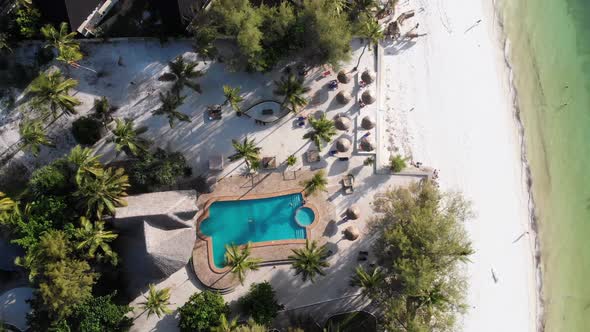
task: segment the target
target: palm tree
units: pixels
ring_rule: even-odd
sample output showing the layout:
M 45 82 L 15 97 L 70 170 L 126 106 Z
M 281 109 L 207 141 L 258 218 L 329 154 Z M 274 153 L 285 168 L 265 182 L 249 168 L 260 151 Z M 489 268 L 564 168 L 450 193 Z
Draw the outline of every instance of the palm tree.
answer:
M 71 150 L 69 155 L 67 159 L 70 164 L 72 164 L 76 173 L 75 180 L 78 185 L 83 182 L 87 176 L 102 176 L 104 170 L 99 160 L 100 156 L 94 156 L 92 149 L 88 148 L 83 148 L 78 145 Z
M 170 296 L 170 288 L 165 288 L 157 291 L 155 284 L 149 284 L 149 292 L 148 296 L 143 296 L 146 298 L 146 302 L 140 303 L 145 311 L 143 311 L 148 313 L 148 317 L 153 314 L 157 314 L 158 319 L 167 314 L 171 314 L 172 310 L 168 308 Z
M 240 94 L 240 88 L 241 87 L 233 88 L 231 86 L 225 85 L 223 87 L 223 92 L 226 99 L 223 104 L 225 106 L 228 102 L 234 111 L 235 110 L 238 115 L 241 115 L 239 104 L 239 103 L 243 101 L 244 99 Z
M 407 167 L 406 160 L 407 162 L 408 158 L 405 158 L 398 154 L 398 155 L 393 156 L 393 154 L 390 158 L 390 162 L 389 166 L 390 170 L 394 173 L 398 173 L 400 172 Z
M 312 129 L 303 136 L 304 139 L 310 139 L 314 143 L 318 150 L 322 150 L 322 142 L 329 143 L 336 134 L 337 134 L 335 126 L 334 121 L 326 118 L 324 113 L 321 118 L 317 119 L 313 118 L 309 118 L 309 123 Z
M 169 63 L 170 72 L 177 78 L 173 87 L 173 92 L 179 93 L 185 85 L 199 93 L 202 93 L 201 86 L 197 83 L 190 81 L 190 79 L 203 76 L 202 72 L 195 69 L 198 63 L 194 62 L 185 62 L 182 56 L 178 56 L 175 60 Z
M 304 187 L 305 194 L 309 197 L 319 191 L 327 191 L 327 187 L 328 181 L 325 175 L 325 170 L 320 170 L 314 174 L 312 178 L 302 183 Z
M 58 55 L 55 60 L 61 61 L 67 64 L 71 65 L 76 63 L 82 59 L 83 55 L 80 50 L 78 46 L 73 47 L 61 46 L 58 50 Z
M 44 110 L 48 109 L 55 120 L 58 116 L 58 110 L 62 110 L 63 114 L 69 115 L 76 114 L 75 106 L 82 104 L 78 99 L 69 95 L 69 90 L 77 86 L 78 82 L 72 79 L 64 79 L 61 73 L 58 69 L 50 73 L 42 73 L 30 84 L 29 91 L 33 96 L 33 105 Z
M 227 319 L 225 315 L 226 314 L 221 314 L 220 319 L 219 326 L 216 327 L 212 329 L 212 331 L 217 332 L 230 332 L 235 331 L 238 327 L 237 317 L 229 321 Z
M 93 224 L 85 217 L 80 217 L 81 228 L 76 229 L 74 233 L 76 238 L 80 240 L 77 246 L 77 250 L 87 249 L 87 256 L 90 258 L 94 258 L 98 249 L 100 248 L 106 257 L 110 260 L 113 265 L 117 265 L 118 259 L 117 254 L 113 251 L 108 243 L 116 239 L 118 235 L 113 232 L 105 230 L 104 227 L 105 223 L 102 221 L 97 221 Z M 102 256 L 102 252 L 99 256 Z
M 145 126 L 134 128 L 133 120 L 129 119 L 122 120 L 117 118 L 116 121 L 115 127 L 112 131 L 113 135 L 114 136 L 107 141 L 114 143 L 118 155 L 122 150 L 129 156 L 138 156 L 142 153 L 147 152 L 150 142 L 146 139 L 139 136 L 149 130 Z
M 234 139 L 232 141 L 232 145 L 237 153 L 229 157 L 230 161 L 236 161 L 244 158 L 246 164 L 248 168 L 251 168 L 251 164 L 259 159 L 259 155 L 261 148 L 256 146 L 254 140 L 249 140 L 248 137 L 245 137 L 242 143 Z
M 358 59 L 357 64 L 354 68 L 353 71 L 357 69 L 360 64 L 361 59 L 367 47 L 367 46 L 371 47 L 371 45 L 377 45 L 379 41 L 384 38 L 384 32 L 381 26 L 377 20 L 369 15 L 365 14 L 363 19 L 361 20 L 359 30 L 359 35 L 368 39 L 368 43 L 363 47 L 363 50 Z
M 35 158 L 39 154 L 41 145 L 52 147 L 56 147 L 47 137 L 43 125 L 42 121 L 38 120 L 32 120 L 24 119 L 19 125 L 19 132 L 23 145 L 23 149 L 29 149 Z
M 324 268 L 329 267 L 329 263 L 326 261 L 327 255 L 327 250 L 325 246 L 318 246 L 317 242 L 306 239 L 306 243 L 305 248 L 292 250 L 294 254 L 288 257 L 290 259 L 294 261 L 292 266 L 296 271 L 296 275 L 301 274 L 304 282 L 308 279 L 313 283 L 316 276 L 319 275 L 325 276 Z
M 191 122 L 190 117 L 183 113 L 177 111 L 177 108 L 181 106 L 185 100 L 186 96 L 181 96 L 177 93 L 167 92 L 165 95 L 160 92 L 160 101 L 162 102 L 162 106 L 158 109 L 151 112 L 155 115 L 166 115 L 169 121 L 170 128 L 173 128 L 177 120 L 183 122 Z
M 282 78 L 281 81 L 274 81 L 278 88 L 273 92 L 278 95 L 284 96 L 283 105 L 290 105 L 293 112 L 297 113 L 299 107 L 302 107 L 307 104 L 307 101 L 303 95 L 310 91 L 310 88 L 303 86 L 303 81 L 296 78 L 296 75 L 291 74 L 286 78 Z
M 127 206 L 125 198 L 127 195 L 126 191 L 129 186 L 128 177 L 122 168 L 115 169 L 113 168 L 107 168 L 99 175 L 82 177 L 82 181 L 78 183 L 78 189 L 74 194 L 81 199 L 80 204 L 86 207 L 86 215 L 89 216 L 93 214 L 100 220 L 106 208 L 109 214 L 114 215 L 116 207 Z
M 361 288 L 364 296 L 368 295 L 371 291 L 375 289 L 383 279 L 383 274 L 378 266 L 370 271 L 366 271 L 362 266 L 356 266 L 355 273 L 351 279 L 350 284 Z
M 58 32 L 53 25 L 47 24 L 40 29 L 43 35 L 48 41 L 47 47 L 52 47 L 58 50 L 64 47 L 79 47 L 79 45 L 74 38 L 78 32 L 69 32 L 69 27 L 67 23 L 63 22 L 60 24 L 60 28 Z
M 258 266 L 262 259 L 254 258 L 250 257 L 251 251 L 251 243 L 247 243 L 241 250 L 239 246 L 233 244 L 226 247 L 225 258 L 226 264 L 230 267 L 233 274 L 237 275 L 239 280 L 241 284 L 243 284 L 247 271 L 251 270 L 253 271 L 258 270 Z

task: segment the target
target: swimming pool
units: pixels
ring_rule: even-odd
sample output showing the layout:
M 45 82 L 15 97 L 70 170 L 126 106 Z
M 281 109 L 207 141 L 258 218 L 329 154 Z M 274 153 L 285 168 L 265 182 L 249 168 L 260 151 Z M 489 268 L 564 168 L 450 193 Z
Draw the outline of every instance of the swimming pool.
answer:
M 200 232 L 204 235 L 209 236 L 212 242 L 211 247 L 213 260 L 216 267 L 222 269 L 225 265 L 225 245 L 235 244 L 240 245 L 248 243 L 264 242 L 268 241 L 306 239 L 306 228 L 298 224 L 295 219 L 295 213 L 303 204 L 303 196 L 299 193 L 286 195 L 259 199 L 244 200 L 216 201 L 209 206 L 209 216 L 200 223 Z

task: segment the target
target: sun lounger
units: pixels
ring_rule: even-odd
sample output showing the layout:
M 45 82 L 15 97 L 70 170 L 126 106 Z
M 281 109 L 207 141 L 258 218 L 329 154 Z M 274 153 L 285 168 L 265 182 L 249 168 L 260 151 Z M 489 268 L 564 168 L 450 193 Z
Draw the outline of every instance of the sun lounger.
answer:
M 350 191 L 350 193 L 354 192 L 354 176 L 350 174 L 349 174 L 342 179 L 342 183 L 343 189 L 345 193 L 349 191 Z

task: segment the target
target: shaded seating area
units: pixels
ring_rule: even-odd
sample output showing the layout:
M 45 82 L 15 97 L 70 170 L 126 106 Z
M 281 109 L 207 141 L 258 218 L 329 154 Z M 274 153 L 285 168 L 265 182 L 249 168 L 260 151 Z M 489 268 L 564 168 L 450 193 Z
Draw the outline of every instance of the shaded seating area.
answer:
M 342 180 L 342 188 L 344 193 L 353 193 L 354 191 L 354 183 L 355 179 L 353 175 L 351 174 L 347 174 Z
M 220 120 L 222 117 L 222 109 L 221 105 L 210 105 L 207 107 L 207 111 L 208 119 L 211 120 Z

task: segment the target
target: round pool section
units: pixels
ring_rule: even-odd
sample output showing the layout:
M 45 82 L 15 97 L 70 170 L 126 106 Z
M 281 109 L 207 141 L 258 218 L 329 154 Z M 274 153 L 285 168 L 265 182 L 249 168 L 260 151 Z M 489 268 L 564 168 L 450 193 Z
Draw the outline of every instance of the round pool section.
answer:
M 315 214 L 314 214 L 313 210 L 307 207 L 302 207 L 296 210 L 295 219 L 298 224 L 303 227 L 310 226 L 308 225 L 312 224 L 315 218 Z

